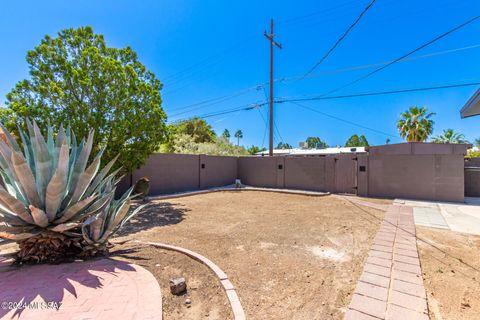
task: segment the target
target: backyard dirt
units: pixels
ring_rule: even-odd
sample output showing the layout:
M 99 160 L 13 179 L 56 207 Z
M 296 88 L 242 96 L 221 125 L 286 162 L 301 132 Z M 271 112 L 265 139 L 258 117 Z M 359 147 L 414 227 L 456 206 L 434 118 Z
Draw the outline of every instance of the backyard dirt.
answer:
M 204 265 L 182 254 L 135 243 L 127 243 L 120 245 L 116 245 L 111 252 L 112 258 L 124 260 L 134 263 L 143 267 L 150 271 L 156 278 L 161 288 L 163 304 L 162 305 L 164 319 L 233 319 L 229 302 L 219 281 L 213 273 Z M 170 294 L 169 279 L 179 277 L 185 278 L 187 285 L 187 289 L 186 293 L 179 295 Z M 188 298 L 190 303 L 186 304 Z
M 480 236 L 468 235 L 445 230 L 417 227 L 418 246 L 427 296 L 429 311 L 431 319 L 480 319 Z
M 210 259 L 226 272 L 236 289 L 248 319 L 341 319 L 348 305 L 372 240 L 383 217 L 383 212 L 365 207 L 358 208 L 347 201 L 330 196 L 321 197 L 248 191 L 212 193 L 160 201 L 151 201 L 144 212 L 132 220 L 115 241 L 130 239 L 153 241 L 176 245 L 196 251 Z M 223 312 L 223 302 L 218 295 L 218 281 L 205 275 L 210 272 L 196 262 L 154 248 L 131 254 L 132 259 L 141 256 L 151 260 L 134 260 L 139 264 L 144 265 L 155 274 L 161 285 L 164 298 L 165 319 L 225 319 L 232 315 Z M 171 297 L 165 283 L 169 277 L 176 275 L 194 278 L 198 288 L 192 295 L 192 309 L 197 302 L 203 309 L 196 314 L 186 313 L 182 298 L 177 301 Z M 205 311 L 208 304 L 217 311 Z

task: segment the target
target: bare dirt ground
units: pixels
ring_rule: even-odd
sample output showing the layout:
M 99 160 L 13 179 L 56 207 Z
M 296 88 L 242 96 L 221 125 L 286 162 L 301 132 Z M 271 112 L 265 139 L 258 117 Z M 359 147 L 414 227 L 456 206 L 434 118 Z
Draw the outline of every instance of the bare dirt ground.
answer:
M 249 319 L 341 319 L 350 301 L 350 297 L 361 272 L 366 255 L 383 216 L 383 212 L 365 207 L 359 208 L 344 200 L 329 196 L 321 197 L 247 191 L 221 192 L 160 201 L 151 201 L 145 211 L 131 221 L 116 241 L 131 239 L 154 241 L 176 245 L 193 250 L 209 258 L 225 271 L 234 285 Z M 202 270 L 193 272 L 198 288 L 198 296 L 192 298 L 192 311 L 196 304 L 201 304 L 201 312 L 194 314 L 184 312 L 185 306 L 170 299 L 163 283 L 169 277 L 175 275 L 190 277 L 192 263 L 178 257 L 172 258 L 156 248 L 139 255 L 152 260 L 147 266 L 154 273 L 161 284 L 164 297 L 165 319 L 224 319 L 231 315 L 209 312 L 207 318 L 204 306 L 211 304 L 222 305 L 222 300 L 217 297 L 218 289 L 207 289 L 219 283 L 209 278 L 199 278 Z M 160 265 L 157 270 L 151 265 L 155 263 Z
M 417 231 L 418 245 L 428 304 L 431 319 L 480 319 L 480 237 L 472 235 L 458 233 L 444 230 L 418 227 Z

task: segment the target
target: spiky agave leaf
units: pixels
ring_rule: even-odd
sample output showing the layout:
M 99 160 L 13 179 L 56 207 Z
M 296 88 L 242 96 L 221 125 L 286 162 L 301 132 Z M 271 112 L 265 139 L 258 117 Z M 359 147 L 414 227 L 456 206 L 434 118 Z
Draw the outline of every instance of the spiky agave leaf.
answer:
M 116 177 L 118 170 L 110 172 L 118 156 L 100 170 L 100 163 L 104 148 L 89 162 L 90 155 L 93 148 L 93 131 L 90 131 L 87 139 L 78 144 L 74 133 L 68 126 L 66 130 L 61 125 L 55 138 L 52 127 L 48 123 L 46 140 L 42 134 L 36 122 L 26 119 L 27 134 L 19 126 L 19 133 L 23 147 L 19 145 L 13 136 L 5 130 L 8 144 L 0 140 L 0 174 L 5 188 L 0 186 L 0 238 L 8 238 L 19 242 L 21 250 L 19 258 L 26 261 L 35 261 L 54 260 L 63 255 L 60 250 L 70 250 L 74 248 L 83 248 L 84 253 L 95 247 L 94 252 L 106 252 L 108 238 L 142 208 L 130 211 L 131 187 L 119 200 L 114 200 L 116 187 L 121 178 Z

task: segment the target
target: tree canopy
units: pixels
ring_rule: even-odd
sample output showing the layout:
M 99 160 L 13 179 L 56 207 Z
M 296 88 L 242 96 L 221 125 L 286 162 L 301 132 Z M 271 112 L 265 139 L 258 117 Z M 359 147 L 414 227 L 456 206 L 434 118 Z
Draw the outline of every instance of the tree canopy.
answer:
M 170 135 L 174 136 L 175 135 L 184 134 L 188 135 L 192 137 L 195 143 L 213 142 L 216 138 L 216 134 L 213 129 L 211 125 L 209 124 L 203 119 L 196 117 L 194 117 L 189 119 L 183 120 L 170 125 L 169 126 Z
M 455 144 L 464 143 L 468 143 L 468 142 L 465 138 L 464 134 L 458 133 L 456 131 L 455 133 L 453 129 L 445 129 L 447 130 L 443 130 L 443 133 L 435 137 L 431 140 L 435 143 L 451 143 Z
M 257 146 L 253 145 L 251 147 L 247 149 L 248 153 L 251 155 L 253 155 L 259 152 L 267 151 L 266 150 L 266 148 L 264 147 L 261 148 Z
M 243 139 L 243 134 L 242 130 L 237 130 L 234 135 L 235 137 L 236 139 L 237 137 L 237 147 L 239 144 L 239 142 L 242 137 Z
M 290 144 L 282 142 L 279 142 L 276 148 L 277 149 L 291 149 L 293 148 Z
M 77 29 L 68 29 L 60 31 L 57 37 L 45 36 L 39 45 L 27 53 L 26 59 L 29 66 L 29 78 L 18 82 L 7 96 L 7 107 L 0 110 L 0 119 L 8 129 L 18 134 L 17 125 L 25 117 L 35 120 L 43 130 L 49 121 L 55 131 L 62 124 L 69 125 L 79 137 L 87 136 L 90 129 L 95 129 L 94 152 L 106 145 L 103 159 L 107 161 L 120 154 L 118 162 L 127 172 L 139 167 L 166 137 L 166 116 L 161 106 L 162 102 L 160 92 L 162 84 L 138 59 L 136 53 L 129 47 L 117 49 L 107 46 L 103 36 L 95 33 L 91 27 L 81 27 Z
M 354 134 L 346 141 L 345 146 L 348 147 L 365 147 L 369 146 L 369 144 L 365 136 L 363 135 L 358 136 L 357 134 Z
M 412 106 L 405 112 L 401 113 L 400 118 L 397 123 L 397 127 L 399 131 L 401 137 L 405 139 L 409 142 L 422 142 L 427 140 L 428 136 L 432 134 L 434 122 L 431 118 L 436 113 L 428 112 L 426 107 L 420 108 L 416 106 Z
M 328 148 L 328 144 L 320 139 L 319 137 L 308 137 L 306 140 L 306 144 L 308 149 L 317 149 Z
M 224 129 L 223 134 L 222 132 L 222 137 L 228 139 L 231 137 L 230 133 L 228 129 Z

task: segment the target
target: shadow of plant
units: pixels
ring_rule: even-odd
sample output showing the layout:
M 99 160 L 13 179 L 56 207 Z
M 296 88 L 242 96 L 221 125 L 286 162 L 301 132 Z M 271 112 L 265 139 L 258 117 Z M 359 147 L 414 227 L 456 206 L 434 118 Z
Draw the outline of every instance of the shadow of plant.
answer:
M 162 202 L 160 203 L 151 201 L 135 216 L 120 229 L 116 234 L 118 236 L 124 236 L 128 234 L 137 232 L 155 227 L 162 226 L 171 225 L 179 223 L 184 219 L 184 213 L 190 211 L 190 209 L 184 208 L 179 204 L 174 204 L 167 202 Z M 136 207 L 142 204 L 142 202 L 138 202 L 132 205 L 132 207 Z
M 31 265 L 19 267 L 9 271 L 0 272 L 0 303 L 3 303 L 0 309 L 0 319 L 12 311 L 8 308 L 4 308 L 4 303 L 10 303 L 26 305 L 38 300 L 38 296 L 45 302 L 59 306 L 64 299 L 65 290 L 78 299 L 77 293 L 75 287 L 84 286 L 95 289 L 99 289 L 103 287 L 104 273 L 117 274 L 118 270 L 131 271 L 136 271 L 129 263 L 122 261 L 107 259 L 100 259 L 83 262 L 77 262 L 54 265 L 40 264 L 42 265 Z M 11 317 L 12 319 L 16 317 L 20 318 L 21 313 L 28 309 L 16 308 Z M 74 282 L 79 283 L 74 286 Z

